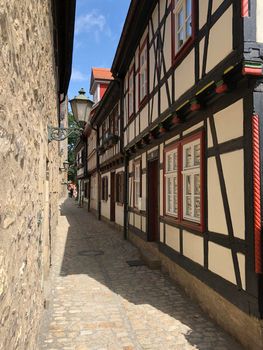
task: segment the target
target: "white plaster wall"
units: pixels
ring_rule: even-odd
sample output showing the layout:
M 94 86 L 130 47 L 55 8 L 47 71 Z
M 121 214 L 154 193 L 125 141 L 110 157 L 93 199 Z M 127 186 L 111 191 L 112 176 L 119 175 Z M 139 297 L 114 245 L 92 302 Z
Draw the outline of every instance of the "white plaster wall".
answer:
M 223 2 L 225 0 L 213 0 L 212 13 L 213 14 Z
M 160 164 L 164 163 L 163 162 L 163 158 L 164 144 L 162 144 L 164 143 L 160 144 L 160 154 L 159 152 Z
M 166 224 L 165 228 L 166 230 L 165 234 L 166 244 L 173 249 L 178 252 L 180 251 L 180 233 L 179 229 Z
M 221 156 L 224 176 L 226 185 L 227 192 L 231 215 L 234 233 L 234 236 L 245 240 L 245 221 L 244 198 L 244 167 L 243 150 L 239 150 L 234 152 L 224 154 Z
M 90 200 L 90 208 L 97 210 L 97 191 L 98 187 L 97 174 L 91 176 L 91 186 L 92 198 Z
M 199 68 L 199 78 L 201 78 L 202 74 L 203 64 L 204 48 L 205 38 L 204 38 L 200 41 L 199 46 L 199 61 L 200 59 Z
M 134 226 L 140 230 L 141 228 L 141 216 L 136 214 L 134 214 Z
M 187 231 L 183 231 L 183 255 L 196 262 L 201 265 L 203 265 L 204 258 L 203 243 L 203 238 L 195 235 Z
M 185 92 L 191 87 L 194 85 L 194 79 L 195 75 L 194 66 L 194 50 L 192 50 L 177 68 L 175 71 L 175 100 L 177 99 Z
M 146 161 L 147 155 L 147 154 L 148 153 L 144 152 L 141 157 L 142 165 L 142 169 L 146 168 L 147 164 L 147 159 Z
M 140 229 L 144 232 L 146 232 L 146 217 L 143 217 L 142 215 L 141 219 L 142 223 L 142 228 Z
M 166 20 L 165 27 L 163 25 L 162 29 L 161 34 L 163 38 L 163 31 L 165 30 L 164 44 L 163 49 L 164 47 L 164 55 L 166 67 L 166 70 L 167 72 L 172 65 L 172 54 L 171 50 L 172 48 L 171 43 L 172 39 L 171 34 L 171 15 L 169 15 Z M 161 71 L 161 78 L 162 78 L 164 74 L 163 66 L 162 64 Z
M 161 109 L 161 113 L 165 111 L 169 106 L 167 93 L 166 84 L 163 84 L 162 88 L 161 86 Z M 172 99 L 172 78 L 169 78 L 168 81 L 168 87 L 170 95 L 170 99 Z
M 148 126 L 148 106 L 146 103 L 146 106 L 142 109 L 140 113 L 141 121 L 141 133 L 144 129 L 146 127 Z M 144 126 L 145 126 L 144 128 L 143 127 Z
M 137 116 L 135 119 L 135 134 L 136 136 L 139 135 L 140 131 L 140 116 Z
M 165 141 L 165 146 L 169 145 L 170 144 L 173 142 L 178 140 L 179 139 L 179 135 L 177 135 L 171 138 L 168 139 L 170 140 Z
M 199 128 L 203 127 L 204 123 L 202 122 L 199 123 L 189 128 L 184 131 L 183 132 L 183 136 L 184 136 L 198 129 Z
M 129 213 L 129 224 L 133 226 L 134 226 L 134 213 L 130 212 Z
M 110 219 L 110 197 L 108 197 L 108 199 L 107 201 L 101 200 L 101 215 L 109 219 Z M 108 192 L 109 196 L 111 193 L 110 178 L 110 172 L 109 172 L 105 174 L 104 173 L 102 177 L 108 176 Z
M 160 242 L 164 243 L 164 223 L 160 223 Z
M 243 99 L 240 99 L 226 108 L 220 111 L 214 115 L 215 126 L 217 134 L 218 139 L 218 143 L 221 143 L 243 136 Z M 208 147 L 212 147 L 213 145 L 210 126 L 209 119 L 208 121 L 208 128 L 207 139 Z
M 224 59 L 227 55 L 231 53 L 233 49 L 233 36 L 232 34 L 233 30 L 232 26 L 233 14 L 232 5 L 220 18 L 210 30 L 210 35 L 208 49 L 207 63 L 206 72 L 208 72 Z
M 153 97 L 153 104 L 151 100 L 149 103 L 150 103 L 150 115 L 152 119 L 151 121 L 153 122 L 155 120 L 159 117 L 158 112 L 158 95 L 156 92 Z M 145 126 L 148 126 L 148 118 L 147 121 L 147 125 Z
M 162 19 L 165 13 L 166 9 L 166 0 L 160 0 L 160 18 Z M 167 8 L 169 8 L 171 1 L 172 0 L 168 0 L 167 3 Z
M 157 31 L 158 25 L 158 2 L 152 14 L 153 29 L 155 33 L 156 29 Z M 149 38 L 150 41 L 152 38 L 152 29 L 150 25 Z
M 236 285 L 236 281 L 232 256 L 231 250 L 227 248 L 223 247 L 212 242 L 209 242 L 209 249 L 208 266 L 209 270 L 226 279 Z M 245 289 L 245 257 L 242 253 L 237 253 L 238 260 L 241 277 L 242 284 L 242 288 Z
M 116 224 L 121 225 L 119 226 L 123 226 L 124 214 L 124 206 L 116 203 L 115 212 L 115 220 Z
M 131 122 L 128 128 L 129 130 L 129 143 L 133 140 L 135 136 L 134 132 L 135 130 L 134 122 L 135 121 Z
M 200 29 L 206 24 L 207 20 L 208 4 L 209 1 L 207 0 L 202 0 L 200 1 L 199 2 L 199 29 Z
M 227 234 L 227 229 L 223 204 L 220 186 L 218 174 L 216 164 L 215 157 L 210 157 L 207 164 L 208 178 L 207 190 L 208 194 L 208 230 L 214 232 L 222 233 L 223 234 Z
M 148 26 L 147 26 L 142 36 L 140 41 L 140 45 L 144 45 L 143 44 L 148 34 Z

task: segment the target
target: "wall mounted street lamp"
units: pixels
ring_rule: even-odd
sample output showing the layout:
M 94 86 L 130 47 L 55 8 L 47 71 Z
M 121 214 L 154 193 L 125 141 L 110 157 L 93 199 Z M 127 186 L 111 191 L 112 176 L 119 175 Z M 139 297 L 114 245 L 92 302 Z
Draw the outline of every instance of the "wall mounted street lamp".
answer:
M 60 167 L 59 170 L 62 171 L 68 171 L 69 169 L 70 164 L 69 163 L 66 159 L 63 163 L 63 167 Z
M 77 121 L 73 125 L 68 128 L 48 126 L 48 138 L 49 142 L 54 141 L 52 140 L 58 141 L 62 141 L 69 137 L 73 133 L 81 135 L 84 130 L 84 126 L 88 119 L 93 103 L 85 94 L 85 89 L 81 88 L 78 96 L 73 99 L 69 101 L 71 105 L 71 107 L 75 121 Z

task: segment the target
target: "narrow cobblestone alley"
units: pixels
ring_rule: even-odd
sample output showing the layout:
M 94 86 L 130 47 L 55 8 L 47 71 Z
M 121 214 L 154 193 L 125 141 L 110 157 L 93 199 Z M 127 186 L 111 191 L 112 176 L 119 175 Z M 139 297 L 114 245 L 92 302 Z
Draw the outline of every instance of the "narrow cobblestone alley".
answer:
M 159 271 L 149 269 L 145 266 L 130 267 L 126 261 L 139 259 L 138 250 L 128 242 L 123 240 L 121 234 L 116 232 L 105 224 L 96 220 L 92 214 L 87 213 L 86 209 L 78 208 L 75 201 L 68 199 L 61 207 L 61 213 L 53 262 L 51 295 L 48 309 L 44 317 L 39 342 L 39 350 L 97 350 L 108 349 L 112 350 L 159 349 L 196 349 L 231 350 L 242 349 L 234 340 L 216 326 L 212 321 L 207 318 L 193 302 L 189 300 L 175 284 Z

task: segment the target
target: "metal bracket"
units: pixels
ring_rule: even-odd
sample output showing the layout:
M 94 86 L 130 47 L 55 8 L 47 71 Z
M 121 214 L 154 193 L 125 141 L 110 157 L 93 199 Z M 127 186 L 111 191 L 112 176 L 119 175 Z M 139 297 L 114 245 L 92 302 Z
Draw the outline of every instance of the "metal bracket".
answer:
M 55 141 L 62 141 L 66 139 L 72 134 L 74 133 L 79 135 L 80 136 L 83 132 L 83 128 L 82 128 L 77 125 L 73 127 L 66 128 L 62 127 L 54 127 L 49 125 L 48 128 L 48 141 L 50 142 L 54 140 Z

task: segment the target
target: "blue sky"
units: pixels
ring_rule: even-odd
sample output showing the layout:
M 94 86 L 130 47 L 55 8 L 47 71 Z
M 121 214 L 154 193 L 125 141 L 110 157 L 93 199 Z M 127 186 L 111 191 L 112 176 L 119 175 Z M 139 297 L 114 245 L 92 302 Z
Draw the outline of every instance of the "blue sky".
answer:
M 68 94 L 70 99 L 79 94 L 78 91 L 82 86 L 86 91 L 88 97 L 91 67 L 97 67 L 110 68 L 113 60 L 127 12 L 130 4 L 130 0 L 77 0 L 77 4 L 75 26 L 75 32 L 73 56 L 72 73 Z

